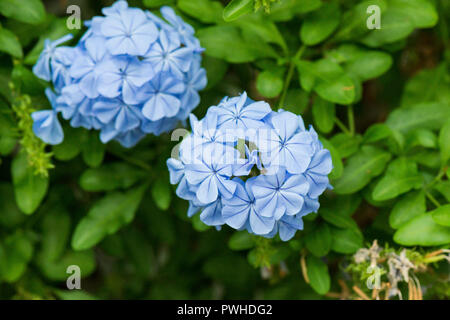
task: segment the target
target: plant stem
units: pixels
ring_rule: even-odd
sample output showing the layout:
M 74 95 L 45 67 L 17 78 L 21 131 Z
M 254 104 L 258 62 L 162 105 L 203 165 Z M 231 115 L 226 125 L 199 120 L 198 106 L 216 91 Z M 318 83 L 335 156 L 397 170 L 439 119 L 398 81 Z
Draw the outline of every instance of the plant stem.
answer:
M 348 122 L 350 134 L 352 137 L 355 133 L 355 129 L 354 116 L 353 106 L 351 105 L 349 105 L 347 111 L 348 109 Z
M 342 131 L 346 134 L 349 135 L 351 135 L 351 133 L 347 127 L 337 118 L 339 117 L 335 117 L 335 122 L 336 124 L 341 130 Z
M 436 207 L 440 207 L 440 204 L 436 199 L 430 192 L 426 191 L 425 192 L 425 193 L 427 197 Z
M 295 62 L 300 59 L 306 47 L 305 45 L 302 45 L 298 50 L 294 56 L 290 59 L 288 71 L 284 82 L 284 86 L 278 105 L 278 109 L 283 106 L 290 83 L 291 82 L 294 71 L 295 66 Z

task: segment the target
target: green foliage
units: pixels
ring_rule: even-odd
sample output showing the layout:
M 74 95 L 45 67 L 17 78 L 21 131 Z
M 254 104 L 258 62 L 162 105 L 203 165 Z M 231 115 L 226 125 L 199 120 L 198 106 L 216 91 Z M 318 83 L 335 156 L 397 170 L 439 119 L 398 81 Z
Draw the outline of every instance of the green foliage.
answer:
M 253 100 L 267 100 L 274 110 L 281 108 L 302 115 L 306 125 L 312 124 L 325 148 L 332 154 L 333 170 L 329 177 L 331 188 L 321 196 L 319 210 L 304 217 L 304 229 L 288 242 L 260 237 L 225 226 L 219 231 L 200 222 L 199 213 L 188 219 L 186 201 L 178 198 L 170 184 L 165 163 L 176 143 L 171 143 L 169 135 L 149 136 L 132 149 L 124 149 L 116 143 L 101 144 L 97 132 L 64 125 L 65 141 L 57 146 L 47 146 L 33 135 L 31 112 L 49 107 L 43 91 L 47 84 L 36 78 L 31 71 L 47 39 L 54 40 L 70 32 L 77 38 L 83 31 L 67 30 L 65 16 L 56 17 L 48 12 L 66 12 L 57 1 L 25 0 L 0 0 L 0 298 L 11 299 L 111 299 L 183 299 L 238 298 L 312 299 L 343 296 L 335 292 L 344 281 L 351 288 L 355 285 L 370 295 L 364 283 L 370 276 L 370 259 L 355 260 L 376 247 L 364 248 L 376 238 L 386 246 L 377 249 L 383 282 L 390 276 L 387 261 L 393 257 L 409 261 L 418 267 L 409 273 L 427 287 L 423 298 L 449 299 L 450 291 L 445 281 L 450 240 L 449 206 L 450 196 L 450 48 L 448 38 L 450 6 L 446 0 L 250 0 L 154 0 L 130 1 L 130 5 L 146 7 L 155 12 L 161 5 L 169 5 L 193 27 L 204 51 L 201 65 L 207 70 L 208 84 L 194 113 L 201 118 L 209 106 L 215 105 L 225 96 L 233 96 L 245 90 Z M 83 291 L 64 291 L 68 265 L 81 266 Z M 367 29 L 369 5 L 379 5 L 381 13 L 381 29 Z M 84 3 L 82 10 L 88 16 L 100 13 L 101 5 L 93 1 Z

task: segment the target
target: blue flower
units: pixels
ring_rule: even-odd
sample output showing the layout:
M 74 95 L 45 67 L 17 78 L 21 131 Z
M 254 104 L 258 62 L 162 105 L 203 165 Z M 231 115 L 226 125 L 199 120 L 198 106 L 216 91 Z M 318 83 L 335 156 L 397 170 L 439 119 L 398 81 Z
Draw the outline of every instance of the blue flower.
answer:
M 121 0 L 102 10 L 104 16 L 94 17 L 85 23 L 88 29 L 75 47 L 58 46 L 71 39 L 70 35 L 54 42 L 46 41 L 44 50 L 33 70 L 39 77 L 52 82 L 53 88 L 57 95 L 55 112 L 61 112 L 64 119 L 69 120 L 71 126 L 99 130 L 101 141 L 105 143 L 113 139 L 127 147 L 133 146 L 147 134 L 159 135 L 172 129 L 181 121 L 185 121 L 191 111 L 201 102 L 198 92 L 206 86 L 206 72 L 201 66 L 201 49 L 191 27 L 185 23 L 168 7 L 161 8 L 163 15 L 170 24 L 151 13 L 137 8 L 130 8 L 126 1 Z M 46 141 L 60 141 L 60 139 L 50 139 Z
M 184 92 L 185 88 L 182 81 L 170 76 L 168 73 L 160 73 L 149 82 L 147 84 L 143 91 L 147 101 L 144 105 L 142 111 L 143 115 L 148 119 L 154 121 L 175 116 L 180 111 L 181 103 L 179 96 Z
M 188 71 L 193 58 L 193 50 L 187 47 L 181 47 L 181 43 L 178 34 L 164 29 L 160 31 L 158 41 L 154 43 L 150 49 L 145 55 L 145 61 L 151 63 L 156 73 L 163 71 L 166 72 L 170 72 L 175 76 L 182 79 L 184 73 Z
M 125 103 L 132 104 L 137 104 L 141 102 L 137 93 L 138 89 L 153 78 L 154 76 L 153 70 L 149 64 L 141 61 L 135 57 L 118 56 L 113 58 L 106 66 L 112 66 L 108 69 L 104 68 L 100 69 L 101 75 L 99 78 L 99 85 L 98 90 L 104 97 L 111 98 L 117 98 L 121 93 Z
M 111 14 L 106 17 L 102 23 L 101 28 L 101 32 L 106 38 L 106 46 L 111 54 L 116 55 L 126 54 L 128 55 L 143 56 L 148 50 L 152 43 L 154 43 L 158 37 L 158 31 L 154 23 L 150 21 L 142 10 L 134 8 L 119 8 L 116 10 L 111 10 Z
M 259 175 L 252 184 L 251 188 L 256 200 L 256 207 L 262 216 L 267 217 L 273 217 L 278 220 L 285 215 L 293 215 L 300 212 L 304 202 L 304 198 L 309 190 L 309 185 L 307 182 L 306 178 L 301 175 L 290 175 L 284 169 L 280 168 L 275 175 Z
M 194 35 L 194 29 L 190 25 L 186 23 L 178 16 L 177 16 L 172 8 L 166 6 L 161 8 L 161 14 L 163 15 L 164 19 L 168 21 L 171 27 L 179 34 L 181 42 L 188 47 L 192 48 L 199 53 L 204 50 L 200 47 L 200 42 Z
M 57 117 L 57 113 L 54 109 L 56 105 L 56 96 L 51 89 L 46 89 L 45 92 L 53 108 L 52 110 L 44 110 L 33 112 L 31 116 L 34 122 L 33 125 L 33 131 L 35 134 L 37 136 L 46 143 L 51 144 L 57 144 L 62 142 L 64 137 L 63 131 Z
M 251 184 L 256 178 L 254 177 L 249 179 L 245 182 L 238 178 L 233 179 L 233 181 L 237 182 L 235 194 L 229 199 L 223 199 L 223 217 L 226 224 L 238 230 L 246 226 L 247 222 L 252 233 L 263 235 L 269 233 L 274 227 L 276 219 L 272 218 L 269 218 L 261 216 L 255 206 L 255 198 L 252 191 Z
M 104 58 L 107 53 L 105 46 L 105 39 L 101 37 L 92 37 L 85 41 L 86 50 L 80 50 L 81 55 L 76 58 L 70 68 L 70 75 L 75 79 L 80 79 L 79 86 L 82 92 L 89 98 L 94 99 L 99 96 L 98 87 L 98 77 L 106 70 L 110 70 L 115 67 L 110 60 L 104 60 Z
M 262 156 L 261 157 L 262 163 L 272 172 L 278 170 L 278 167 L 284 166 L 289 173 L 298 174 L 305 172 L 310 162 L 313 151 L 312 140 L 311 135 L 305 131 L 299 131 L 299 121 L 297 116 L 290 112 L 283 111 L 272 116 L 270 120 L 273 130 L 265 130 L 259 135 L 257 144 Z
M 245 91 L 241 96 L 223 100 L 217 107 L 211 107 L 209 112 L 216 112 L 218 115 L 218 126 L 222 129 L 255 129 L 260 128 L 265 125 L 261 120 L 267 116 L 272 111 L 269 105 L 262 101 L 258 102 L 254 102 L 248 98 Z
M 48 40 L 48 39 L 44 41 L 44 49 L 40 55 L 33 69 L 34 74 L 38 77 L 49 82 L 52 78 L 52 73 L 50 67 L 50 63 L 55 56 L 55 53 L 57 46 L 72 39 L 74 35 L 68 34 L 57 40 L 53 41 Z
M 176 194 L 181 198 L 189 201 L 188 217 L 200 211 L 200 220 L 208 225 L 219 227 L 224 224 L 238 230 L 246 230 L 250 233 L 267 237 L 278 235 L 284 241 L 291 239 L 297 231 L 303 229 L 302 217 L 312 212 L 317 212 L 319 205 L 319 196 L 329 187 L 328 176 L 332 168 L 329 150 L 324 149 L 312 127 L 307 131 L 301 117 L 283 110 L 272 112 L 266 103 L 254 102 L 244 93 L 237 97 L 225 98 L 218 105 L 209 108 L 204 119 L 198 120 L 194 115 L 190 115 L 192 133 L 186 136 L 181 143 L 178 154 L 167 161 L 171 184 L 178 184 Z
M 186 165 L 185 171 L 185 175 L 188 183 L 199 187 L 196 192 L 197 199 L 205 205 L 217 200 L 219 196 L 219 192 L 222 197 L 229 198 L 233 195 L 236 188 L 236 183 L 230 180 L 232 173 L 232 168 L 226 161 L 227 157 L 234 158 L 228 155 L 229 149 L 225 151 L 219 151 L 215 150 L 214 146 L 210 146 L 205 150 L 204 155 L 212 155 L 203 157 L 200 161 L 196 161 L 196 163 L 190 163 Z

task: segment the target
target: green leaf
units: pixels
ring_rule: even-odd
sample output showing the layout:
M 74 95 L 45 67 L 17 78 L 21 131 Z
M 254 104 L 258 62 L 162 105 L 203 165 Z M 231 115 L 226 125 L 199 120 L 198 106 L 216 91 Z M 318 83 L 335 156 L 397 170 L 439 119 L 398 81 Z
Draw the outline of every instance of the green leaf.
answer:
M 24 221 L 26 217 L 18 208 L 15 202 L 11 200 L 14 198 L 14 191 L 12 185 L 9 183 L 4 182 L 0 182 L 0 225 L 9 229 L 16 228 Z
M 312 46 L 318 44 L 328 38 L 338 26 L 340 21 L 340 10 L 338 2 L 331 2 L 321 7 L 321 9 L 313 12 L 307 16 L 302 25 L 300 32 L 300 37 L 303 43 L 309 46 Z
M 47 261 L 54 261 L 60 258 L 66 249 L 66 246 L 68 242 L 71 230 L 71 220 L 69 215 L 65 209 L 59 205 L 52 207 L 49 212 L 46 212 L 42 222 L 42 231 L 41 248 L 39 254 L 41 258 Z
M 243 19 L 238 20 L 236 23 L 242 30 L 246 35 L 254 36 L 264 42 L 273 43 L 277 44 L 286 51 L 287 49 L 286 44 L 283 37 L 278 29 L 276 24 L 272 22 L 267 20 L 266 15 L 262 14 L 253 14 L 248 16 Z
M 441 155 L 441 162 L 443 166 L 450 160 L 450 120 L 448 120 L 445 125 L 441 128 L 439 136 L 439 144 Z
M 441 206 L 429 213 L 430 214 L 431 214 L 434 221 L 435 222 L 441 226 L 450 227 L 450 204 L 446 204 Z
M 267 70 L 260 73 L 257 78 L 256 86 L 261 95 L 267 98 L 273 98 L 279 95 L 283 88 L 283 81 L 281 77 L 277 74 L 273 72 Z
M 228 247 L 232 250 L 247 250 L 253 247 L 254 247 L 253 235 L 249 234 L 247 231 L 238 231 L 240 232 L 235 232 L 230 238 L 228 242 Z
M 419 215 L 425 213 L 426 209 L 426 204 L 425 193 L 422 191 L 414 191 L 416 192 L 411 192 L 402 197 L 394 206 L 390 214 L 389 219 L 389 223 L 392 228 L 397 229 L 410 220 Z
M 321 257 L 326 255 L 330 251 L 332 242 L 332 238 L 330 229 L 326 223 L 320 223 L 313 228 L 305 237 L 305 243 L 306 247 L 311 253 L 317 257 Z
M 15 34 L 8 30 L 0 26 L 0 52 L 4 52 L 11 55 L 16 58 L 20 58 L 19 59 L 23 57 L 23 53 L 22 48 L 18 39 Z
M 393 111 L 389 116 L 386 123 L 390 128 L 403 132 L 407 132 L 413 129 L 440 129 L 450 117 L 450 108 L 444 103 L 421 103 L 408 108 L 400 108 Z
M 403 13 L 405 13 L 414 24 L 416 28 L 426 28 L 433 27 L 438 21 L 438 14 L 434 5 L 430 1 L 426 0 L 390 0 L 389 5 L 389 9 L 394 9 L 399 10 Z
M 98 167 L 102 162 L 104 157 L 105 151 L 105 145 L 100 140 L 97 132 L 93 133 L 89 133 L 86 140 L 82 146 L 82 154 L 84 162 L 91 167 Z
M 270 13 L 267 17 L 273 21 L 286 21 L 290 20 L 297 14 L 302 14 L 316 10 L 321 7 L 322 4 L 320 0 L 285 0 L 281 1 L 278 1 L 271 6 Z
M 18 232 L 5 238 L 0 244 L 0 279 L 10 283 L 17 281 L 25 271 L 30 260 L 31 260 L 33 252 L 33 246 L 31 241 L 27 235 L 25 235 L 21 232 Z
M 109 191 L 117 189 L 126 189 L 132 186 L 147 175 L 143 170 L 142 170 L 123 162 L 107 163 L 99 168 L 91 168 L 84 171 L 80 178 L 80 186 L 87 191 Z
M 222 19 L 222 13 L 223 7 L 221 3 L 217 1 L 203 0 L 178 0 L 177 4 L 179 9 L 185 13 L 195 18 L 204 23 L 209 23 L 220 22 Z
M 308 256 L 306 260 L 307 272 L 308 278 L 310 282 L 311 287 L 318 293 L 322 295 L 326 294 L 330 288 L 330 276 L 328 270 L 328 266 L 320 259 L 314 256 Z
M 386 11 L 381 14 L 381 29 L 375 29 L 370 32 L 362 39 L 362 43 L 368 46 L 373 47 L 377 47 L 381 46 L 385 44 L 393 43 L 403 39 L 410 35 L 414 29 L 414 22 L 410 19 L 408 15 L 401 10 L 389 7 Z
M 160 7 L 164 5 L 169 5 L 174 3 L 176 1 L 174 0 L 143 0 L 144 7 L 145 6 L 151 8 L 156 8 Z
M 355 228 L 357 229 L 358 227 L 355 221 L 349 216 L 345 214 L 330 210 L 326 208 L 320 208 L 319 210 L 319 214 L 324 220 L 333 225 L 340 228 Z
M 440 102 L 447 105 L 450 104 L 450 90 L 446 89 L 450 86 L 450 77 L 448 77 L 448 65 L 444 62 L 434 68 L 430 69 L 425 68 L 419 72 L 407 82 L 405 88 L 404 86 L 401 102 L 401 107 L 408 108 L 422 102 Z
M 385 174 L 376 186 L 373 192 L 373 198 L 377 201 L 382 201 L 391 199 L 412 189 L 420 188 L 422 184 L 422 176 L 418 173 L 417 164 L 413 161 L 407 158 L 402 157 L 391 162 L 388 167 Z
M 450 243 L 450 227 L 445 227 L 438 224 L 433 220 L 433 213 L 426 213 L 416 217 L 403 225 L 394 235 L 394 241 L 401 245 L 410 246 L 420 245 L 423 246 L 432 246 L 445 245 Z
M 246 14 L 253 12 L 253 8 L 254 2 L 253 0 L 233 0 L 227 4 L 223 11 L 223 19 L 228 22 L 233 21 Z
M 197 35 L 202 46 L 206 49 L 207 55 L 217 58 L 223 59 L 231 63 L 241 63 L 253 61 L 258 58 L 271 57 L 276 57 L 276 54 L 270 46 L 266 47 L 259 38 L 247 41 L 244 38 L 238 27 L 227 25 L 219 25 L 217 26 L 209 27 L 198 30 Z M 261 46 L 257 47 L 254 41 L 259 41 Z
M 437 146 L 437 138 L 435 134 L 430 130 L 426 129 L 418 129 L 410 132 L 406 137 L 406 149 L 410 149 L 414 147 L 419 146 L 427 148 L 436 148 Z
M 337 150 L 341 156 L 342 158 L 346 158 L 358 151 L 360 144 L 362 139 L 360 135 L 358 135 L 350 136 L 344 133 L 338 133 L 331 138 L 330 141 Z
M 29 166 L 27 156 L 25 152 L 22 152 L 14 158 L 12 162 L 11 171 L 16 202 L 20 210 L 26 214 L 32 214 L 39 206 L 47 192 L 49 181 L 48 177 L 44 177 L 40 175 L 36 175 L 32 167 Z
M 386 1 L 382 0 L 370 0 L 361 2 L 354 6 L 343 15 L 341 21 L 340 27 L 334 37 L 334 41 L 350 40 L 357 39 L 368 32 L 367 23 L 367 19 L 370 17 L 367 13 L 367 8 L 372 5 L 377 5 L 380 9 L 382 17 L 387 7 Z
M 388 126 L 383 123 L 378 123 L 369 127 L 366 131 L 363 137 L 363 143 L 374 143 L 389 137 L 393 134 L 391 130 Z
M 335 192 L 339 194 L 349 194 L 360 190 L 370 182 L 375 177 L 382 173 L 388 161 L 390 160 L 391 156 L 388 152 L 371 146 L 363 146 L 360 151 L 348 159 L 342 175 L 334 184 Z
M 87 277 L 92 274 L 95 270 L 96 266 L 95 255 L 93 250 L 76 251 L 69 250 L 55 261 L 47 260 L 44 256 L 40 255 L 37 256 L 37 263 L 41 271 L 47 279 L 54 281 L 65 281 L 70 276 L 67 272 L 67 268 L 71 265 L 75 265 L 79 267 L 81 272 L 81 277 Z
M 334 126 L 335 114 L 335 105 L 328 101 L 324 100 L 319 97 L 316 97 L 312 109 L 314 123 L 319 130 L 324 133 L 328 133 L 331 132 Z
M 0 0 L 0 13 L 8 18 L 12 18 L 19 21 L 31 24 L 38 24 L 44 21 L 45 17 L 45 10 L 44 6 L 40 0 Z
M 353 228 L 346 229 L 336 228 L 331 228 L 332 238 L 333 238 L 332 243 L 332 250 L 339 253 L 346 254 L 352 254 L 356 252 L 360 248 L 363 246 L 363 237 L 361 233 L 357 229 Z
M 151 191 L 153 199 L 155 202 L 158 208 L 162 210 L 166 210 L 169 208 L 171 200 L 171 191 L 168 177 L 167 179 L 163 178 L 164 179 L 158 179 L 154 184 Z
M 107 235 L 115 233 L 124 225 L 129 223 L 133 220 L 135 213 L 138 208 L 147 186 L 143 185 L 135 188 L 125 193 L 119 192 L 114 192 L 107 195 L 95 203 L 88 213 L 78 224 L 74 232 L 72 239 L 72 247 L 76 250 L 84 250 L 90 248 L 98 243 Z
M 352 60 L 346 64 L 345 69 L 349 72 L 355 75 L 361 81 L 366 81 L 378 77 L 386 72 L 391 67 L 393 62 L 392 57 L 388 54 L 384 52 L 378 51 L 367 51 L 363 53 L 360 53 L 357 58 Z
M 301 61 L 297 62 L 297 66 L 300 77 L 300 81 L 303 88 L 308 92 L 312 87 L 318 95 L 324 99 L 334 103 L 346 105 L 352 103 L 355 98 L 355 86 L 353 81 L 336 62 L 327 58 L 325 59 L 321 59 L 313 63 L 305 61 Z

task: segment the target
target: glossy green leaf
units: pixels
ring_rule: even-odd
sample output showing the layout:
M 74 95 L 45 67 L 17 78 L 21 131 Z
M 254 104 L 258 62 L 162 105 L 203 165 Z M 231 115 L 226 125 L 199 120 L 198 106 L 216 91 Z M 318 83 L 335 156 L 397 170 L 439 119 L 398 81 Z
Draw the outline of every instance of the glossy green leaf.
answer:
M 224 9 L 223 12 L 223 19 L 228 22 L 233 21 L 246 14 L 253 12 L 254 2 L 253 0 L 231 0 Z
M 222 20 L 222 12 L 223 8 L 221 3 L 219 1 L 201 0 L 178 0 L 177 3 L 179 9 L 185 13 L 195 18 L 204 23 L 211 23 L 218 22 Z
M 435 222 L 441 226 L 450 227 L 450 204 L 446 204 L 439 207 L 433 211 L 428 214 L 431 214 L 434 221 Z
M 441 159 L 442 165 L 445 165 L 450 159 L 450 120 L 448 121 L 447 121 L 445 125 L 441 128 L 439 136 L 439 144 L 441 155 Z
M 394 198 L 410 190 L 419 188 L 422 184 L 422 176 L 418 173 L 417 164 L 412 160 L 405 158 L 398 158 L 390 163 L 385 174 L 376 186 L 373 192 L 373 198 L 377 201 L 382 201 Z
M 38 24 L 44 21 L 45 17 L 45 10 L 44 6 L 40 0 L 0 0 L 0 13 L 5 16 L 12 18 L 25 23 L 34 24 Z
M 151 191 L 153 199 L 158 208 L 162 210 L 166 210 L 169 208 L 171 201 L 171 191 L 169 182 L 168 178 L 164 177 L 163 179 L 159 179 L 155 181 Z
M 362 140 L 361 136 L 359 135 L 350 136 L 344 133 L 338 133 L 331 138 L 330 141 L 333 145 L 338 151 L 342 158 L 346 158 L 358 151 L 360 144 Z
M 330 251 L 332 242 L 332 238 L 330 229 L 326 223 L 320 223 L 313 228 L 305 237 L 305 243 L 306 247 L 311 253 L 317 257 L 322 257 L 326 255 Z
M 336 228 L 331 228 L 332 238 L 333 239 L 332 244 L 332 250 L 339 253 L 346 254 L 351 254 L 355 253 L 358 249 L 362 247 L 363 243 L 363 237 L 361 233 L 353 228 L 346 229 Z
M 441 128 L 450 116 L 450 108 L 444 103 L 421 103 L 407 108 L 400 108 L 393 111 L 389 116 L 386 123 L 390 128 L 403 132 L 407 132 L 414 129 L 436 129 Z
M 257 78 L 256 86 L 261 95 L 267 98 L 273 98 L 279 95 L 283 88 L 283 79 L 277 74 L 273 72 L 267 70 L 260 73 Z
M 47 193 L 49 182 L 48 178 L 35 173 L 33 168 L 29 166 L 27 156 L 25 152 L 22 152 L 14 158 L 12 163 L 11 170 L 12 177 L 16 202 L 20 210 L 26 214 L 31 214 L 36 211 L 43 199 Z
M 320 259 L 314 256 L 308 256 L 306 260 L 307 272 L 308 277 L 311 287 L 318 293 L 322 295 L 327 293 L 329 291 L 331 282 L 327 264 L 326 264 Z
M 133 220 L 135 213 L 138 208 L 147 186 L 144 185 L 133 189 L 125 193 L 119 192 L 110 193 L 95 203 L 84 218 L 79 222 L 74 232 L 72 239 L 72 246 L 76 251 L 89 249 L 103 239 L 107 235 L 115 233 L 124 225 L 129 223 Z
M 86 140 L 81 147 L 82 151 L 82 156 L 84 161 L 88 166 L 93 167 L 98 167 L 102 162 L 104 157 L 105 151 L 105 145 L 100 141 L 97 131 L 93 134 L 89 134 Z
M 310 46 L 316 45 L 324 40 L 332 34 L 334 30 L 338 27 L 340 20 L 340 8 L 338 3 L 335 1 L 325 5 L 319 10 L 312 12 L 304 21 L 300 30 L 300 37 L 303 43 Z
M 16 58 L 22 58 L 23 54 L 22 48 L 20 43 L 15 34 L 12 32 L 0 26 L 0 52 L 4 52 L 11 55 Z
M 371 179 L 381 174 L 391 157 L 389 153 L 381 149 L 369 146 L 363 146 L 360 151 L 348 159 L 342 175 L 334 184 L 335 192 L 339 194 L 349 194 L 360 190 L 369 183 Z
M 414 24 L 416 28 L 426 28 L 433 27 L 438 21 L 438 14 L 434 5 L 430 1 L 426 0 L 390 0 L 389 5 L 389 9 L 395 9 L 400 10 L 407 15 Z
M 112 162 L 104 165 L 98 168 L 91 168 L 84 171 L 80 178 L 80 186 L 87 191 L 108 191 L 118 189 L 127 189 L 145 177 L 146 173 L 142 170 L 123 162 Z
M 449 244 L 450 242 L 450 227 L 441 226 L 434 221 L 432 213 L 426 213 L 416 217 L 403 225 L 394 235 L 394 241 L 401 245 L 410 246 L 420 245 L 423 246 L 435 246 Z
M 312 108 L 313 119 L 315 125 L 321 132 L 325 133 L 329 133 L 333 129 L 335 120 L 335 108 L 334 104 L 319 97 L 317 97 L 314 101 Z
M 389 219 L 389 223 L 392 228 L 397 229 L 410 220 L 419 215 L 423 214 L 426 210 L 426 206 L 425 195 L 423 191 L 415 191 L 407 194 L 400 199 L 394 206 L 390 214 Z
M 30 260 L 31 260 L 33 253 L 33 245 L 29 237 L 21 232 L 18 232 L 5 238 L 0 245 L 0 279 L 10 283 L 17 281 L 25 271 Z

